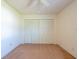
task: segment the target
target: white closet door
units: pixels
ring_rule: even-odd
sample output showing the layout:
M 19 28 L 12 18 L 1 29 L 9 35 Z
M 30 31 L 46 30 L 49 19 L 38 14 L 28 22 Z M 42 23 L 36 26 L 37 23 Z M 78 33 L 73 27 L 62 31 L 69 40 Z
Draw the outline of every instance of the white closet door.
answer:
M 55 24 L 53 20 L 40 20 L 40 43 L 48 43 L 48 44 L 52 43 L 55 35 L 54 36 L 55 32 L 54 34 L 55 31 L 54 28 L 55 30 L 55 25 L 53 24 Z
M 31 43 L 32 41 L 31 37 L 32 31 L 32 21 L 30 20 L 24 20 L 24 43 Z
M 39 31 L 40 27 L 39 24 L 40 24 L 38 19 L 34 20 L 31 22 L 33 23 L 32 26 L 32 43 L 39 43 L 40 41 L 40 36 Z
M 39 39 L 40 41 L 39 36 L 40 38 L 39 31 L 39 20 L 35 20 L 37 19 L 33 20 L 35 19 L 31 20 L 25 20 L 24 23 L 24 33 L 25 31 L 24 38 L 25 36 L 24 42 L 27 43 L 39 43 Z

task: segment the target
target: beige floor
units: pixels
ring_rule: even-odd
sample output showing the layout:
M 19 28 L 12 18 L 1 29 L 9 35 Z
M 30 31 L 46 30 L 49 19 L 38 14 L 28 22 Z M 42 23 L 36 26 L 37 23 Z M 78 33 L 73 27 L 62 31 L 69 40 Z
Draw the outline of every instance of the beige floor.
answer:
M 32 44 L 33 45 L 29 44 L 27 45 L 26 43 L 25 45 L 21 45 L 19 46 L 12 52 L 4 58 L 2 59 L 74 59 L 71 55 L 63 51 L 59 46 L 55 45 L 49 45 L 45 44 L 47 45 L 42 44 L 44 45 Z

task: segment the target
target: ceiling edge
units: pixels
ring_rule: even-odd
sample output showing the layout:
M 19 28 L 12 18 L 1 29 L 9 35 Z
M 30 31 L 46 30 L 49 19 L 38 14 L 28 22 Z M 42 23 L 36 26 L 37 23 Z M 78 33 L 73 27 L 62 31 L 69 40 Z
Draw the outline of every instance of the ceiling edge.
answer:
M 7 4 L 17 12 L 17 13 L 22 14 L 24 13 L 22 13 L 17 9 L 10 3 L 6 0 L 4 0 L 0 2 L 3 2 Z
M 61 13 L 64 9 L 73 3 L 74 2 L 78 0 L 73 0 L 64 7 L 63 8 L 63 9 L 61 9 L 57 14 L 56 12 L 57 15 Z

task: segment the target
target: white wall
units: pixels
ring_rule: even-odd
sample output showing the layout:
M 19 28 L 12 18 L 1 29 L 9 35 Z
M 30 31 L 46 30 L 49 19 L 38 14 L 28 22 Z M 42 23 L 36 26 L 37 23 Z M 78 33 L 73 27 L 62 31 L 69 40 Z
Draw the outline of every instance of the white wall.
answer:
M 19 13 L 15 13 L 17 12 L 12 8 L 7 5 L 9 4 L 5 4 L 7 3 L 3 1 L 2 4 L 2 17 L 1 24 L 2 28 L 1 26 L 2 32 L 1 45 L 1 57 L 5 56 L 6 55 L 10 52 L 16 47 L 20 44 L 21 44 L 21 34 L 20 36 L 21 32 L 21 26 L 20 28 L 21 22 L 20 24 L 21 20 Z
M 77 17 L 76 12 L 77 11 L 76 8 L 77 10 L 76 5 L 76 1 L 73 2 L 68 6 L 65 8 L 63 8 L 65 9 L 61 11 L 57 16 L 56 25 L 57 23 L 57 34 L 56 32 L 57 36 L 57 43 L 66 50 L 74 56 L 76 57 L 76 44 L 77 37 L 76 33 L 77 35 L 76 25 L 77 27 L 76 23 L 77 25 L 76 20 L 77 20 L 76 17 Z

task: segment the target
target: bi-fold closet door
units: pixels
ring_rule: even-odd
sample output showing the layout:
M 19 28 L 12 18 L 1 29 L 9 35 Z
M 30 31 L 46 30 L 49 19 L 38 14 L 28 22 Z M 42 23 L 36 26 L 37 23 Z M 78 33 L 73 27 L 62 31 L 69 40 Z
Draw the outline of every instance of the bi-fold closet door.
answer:
M 55 22 L 51 19 L 49 20 L 45 19 L 47 20 L 43 19 L 42 20 L 40 19 L 25 19 L 24 22 L 24 43 L 52 43 L 54 39 L 55 29 Z

